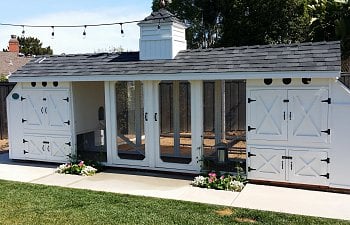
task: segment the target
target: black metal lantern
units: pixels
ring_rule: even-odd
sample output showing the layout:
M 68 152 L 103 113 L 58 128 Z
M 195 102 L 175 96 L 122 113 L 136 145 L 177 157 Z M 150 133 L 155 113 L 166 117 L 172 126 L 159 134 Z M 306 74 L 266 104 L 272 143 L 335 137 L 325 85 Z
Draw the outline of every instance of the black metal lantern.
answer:
M 228 149 L 226 144 L 224 143 L 218 143 L 216 146 L 216 150 L 217 162 L 222 164 L 227 162 L 228 158 Z

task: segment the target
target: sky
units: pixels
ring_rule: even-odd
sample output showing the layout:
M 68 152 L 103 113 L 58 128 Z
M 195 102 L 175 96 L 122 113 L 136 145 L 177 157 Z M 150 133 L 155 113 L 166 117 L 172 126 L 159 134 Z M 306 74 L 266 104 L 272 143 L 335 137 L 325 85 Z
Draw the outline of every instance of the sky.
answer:
M 1 10 L 0 17 L 0 23 L 39 25 L 57 26 L 58 25 L 77 25 L 122 22 L 138 20 L 142 20 L 151 13 L 152 0 L 47 0 L 23 0 L 11 1 L 1 0 L 0 5 Z M 53 50 L 55 54 L 61 54 L 90 53 L 108 51 L 114 48 L 122 47 L 124 51 L 138 51 L 139 47 L 139 28 L 135 22 L 134 24 L 123 24 L 124 36 L 120 32 L 120 25 L 100 27 L 87 27 L 86 32 L 86 37 L 83 39 L 83 34 L 84 28 L 54 28 L 55 35 L 53 39 L 51 36 L 52 28 L 25 28 L 25 36 L 35 37 L 41 40 L 44 47 L 50 46 Z M 22 27 L 18 27 L 0 26 L 0 51 L 8 46 L 8 42 L 12 34 L 22 36 Z

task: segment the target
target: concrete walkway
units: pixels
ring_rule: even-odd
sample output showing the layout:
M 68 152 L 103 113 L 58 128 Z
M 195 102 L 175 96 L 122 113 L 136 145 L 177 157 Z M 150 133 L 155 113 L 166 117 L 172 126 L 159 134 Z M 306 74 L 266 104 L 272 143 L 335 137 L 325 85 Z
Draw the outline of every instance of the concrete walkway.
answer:
M 175 178 L 163 177 L 159 177 L 159 174 L 135 173 L 131 174 L 124 171 L 119 171 L 111 169 L 91 177 L 85 177 L 73 175 L 64 175 L 54 173 L 56 165 L 41 163 L 15 162 L 8 159 L 8 154 L 0 154 L 0 179 L 7 180 L 66 187 L 110 192 L 163 198 L 229 206 L 271 211 L 313 216 L 339 219 L 350 220 L 350 195 L 278 187 L 248 184 L 241 193 L 197 188 L 190 185 L 190 180 Z

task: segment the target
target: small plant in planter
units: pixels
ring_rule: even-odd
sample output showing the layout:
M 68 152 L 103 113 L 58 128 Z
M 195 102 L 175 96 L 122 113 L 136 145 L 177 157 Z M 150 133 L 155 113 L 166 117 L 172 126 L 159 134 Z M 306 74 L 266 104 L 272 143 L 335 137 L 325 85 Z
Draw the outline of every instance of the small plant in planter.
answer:
M 84 161 L 80 160 L 76 160 L 76 157 L 72 156 L 68 156 L 71 160 L 71 162 L 64 164 L 60 165 L 56 170 L 57 173 L 66 174 L 73 174 L 85 176 L 91 176 L 95 174 L 98 170 L 92 166 L 90 165 L 85 164 Z
M 240 192 L 244 187 L 245 180 L 241 175 L 233 176 L 229 174 L 221 175 L 221 176 L 214 172 L 210 172 L 207 176 L 199 176 L 195 177 L 191 184 L 194 186 L 199 187 L 212 189 L 221 190 Z

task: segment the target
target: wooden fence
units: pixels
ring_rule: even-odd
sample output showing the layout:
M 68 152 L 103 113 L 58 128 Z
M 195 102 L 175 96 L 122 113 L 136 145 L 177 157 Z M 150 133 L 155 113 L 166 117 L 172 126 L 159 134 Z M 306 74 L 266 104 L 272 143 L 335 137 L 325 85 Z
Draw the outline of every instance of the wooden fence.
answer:
M 9 94 L 15 85 L 15 83 L 4 82 L 0 82 L 0 139 L 5 139 L 8 137 L 7 120 L 6 99 L 7 95 Z

